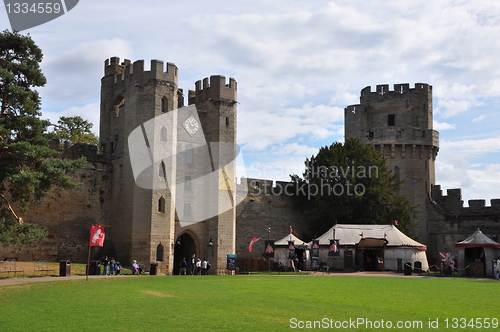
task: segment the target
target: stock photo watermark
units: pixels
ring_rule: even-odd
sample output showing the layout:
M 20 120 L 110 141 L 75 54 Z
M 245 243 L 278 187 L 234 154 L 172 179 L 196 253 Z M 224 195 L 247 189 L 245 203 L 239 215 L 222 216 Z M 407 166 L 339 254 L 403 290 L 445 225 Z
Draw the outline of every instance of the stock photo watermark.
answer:
M 366 190 L 365 184 L 356 182 L 361 179 L 379 178 L 379 171 L 377 166 L 332 166 L 328 167 L 324 166 L 314 166 L 307 162 L 304 174 L 304 180 L 302 183 L 286 182 L 277 182 L 275 187 L 261 187 L 259 180 L 251 180 L 250 185 L 253 190 L 252 196 L 267 195 L 304 196 L 310 199 L 318 195 L 323 196 L 361 196 L 365 194 Z M 269 176 L 269 168 L 263 168 L 264 176 Z M 251 168 L 255 170 L 258 166 L 254 163 Z M 278 169 L 281 173 L 284 169 Z
M 22 0 L 4 0 L 5 8 L 13 31 L 21 31 L 35 27 L 53 20 L 65 14 L 74 8 L 78 4 L 79 0 L 52 0 L 44 1 Z

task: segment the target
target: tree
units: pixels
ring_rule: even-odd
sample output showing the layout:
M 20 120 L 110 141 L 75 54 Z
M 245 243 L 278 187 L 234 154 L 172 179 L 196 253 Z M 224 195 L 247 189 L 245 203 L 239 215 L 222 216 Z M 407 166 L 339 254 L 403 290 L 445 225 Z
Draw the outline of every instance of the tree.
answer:
M 45 86 L 46 80 L 39 66 L 42 59 L 42 52 L 30 37 L 6 30 L 0 34 L 0 172 L 0 241 L 11 243 L 33 243 L 44 237 L 46 233 L 31 224 L 23 223 L 19 213 L 25 214 L 30 203 L 34 201 L 40 201 L 53 187 L 70 188 L 77 186 L 71 179 L 71 174 L 83 166 L 85 159 L 69 161 L 58 158 L 59 153 L 49 148 L 50 135 L 46 132 L 50 121 L 40 119 L 40 98 L 38 92 L 33 88 Z
M 53 132 L 54 138 L 58 139 L 62 141 L 68 141 L 72 143 L 82 143 L 94 145 L 98 145 L 99 141 L 97 136 L 92 133 L 91 129 L 93 126 L 93 124 L 85 120 L 80 116 L 66 117 L 62 116 L 58 121 L 58 125 L 54 125 L 54 130 Z
M 396 194 L 402 182 L 388 168 L 382 155 L 370 145 L 364 144 L 356 139 L 349 139 L 343 144 L 338 142 L 321 148 L 316 156 L 306 159 L 305 164 L 306 168 L 302 178 L 297 175 L 291 175 L 292 182 L 295 186 L 294 197 L 299 208 L 304 212 L 304 221 L 310 231 L 309 237 L 323 233 L 336 223 L 345 224 L 386 224 L 397 219 L 403 231 L 408 232 L 413 225 L 413 219 L 416 215 L 416 209 L 409 204 L 409 200 Z

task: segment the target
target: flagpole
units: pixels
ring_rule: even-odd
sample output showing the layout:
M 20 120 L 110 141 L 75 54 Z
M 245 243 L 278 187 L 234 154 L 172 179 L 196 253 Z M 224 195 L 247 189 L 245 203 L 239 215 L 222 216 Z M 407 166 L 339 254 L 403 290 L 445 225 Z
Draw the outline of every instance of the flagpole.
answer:
M 90 260 L 91 244 L 89 239 L 88 244 L 88 255 L 86 271 L 86 281 L 88 281 L 89 272 L 90 268 Z M 90 236 L 92 236 L 92 226 L 94 226 L 94 224 L 92 224 L 91 227 Z
M 268 257 L 268 267 L 269 275 L 271 271 L 270 266 L 270 257 Z M 268 227 L 268 242 L 270 239 L 270 233 L 271 229 L 272 228 Z
M 91 250 L 90 241 L 88 244 L 88 258 L 86 272 L 86 281 L 88 281 L 89 272 L 90 268 L 90 254 Z

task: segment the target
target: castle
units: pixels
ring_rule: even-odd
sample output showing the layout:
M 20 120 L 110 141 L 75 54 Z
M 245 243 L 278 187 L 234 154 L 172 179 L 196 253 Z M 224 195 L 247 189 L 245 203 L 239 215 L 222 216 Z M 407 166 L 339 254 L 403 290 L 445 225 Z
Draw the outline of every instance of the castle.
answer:
M 2 245 L 3 256 L 26 260 L 43 259 L 53 261 L 69 259 L 74 262 L 86 262 L 90 224 L 105 224 L 106 234 L 105 247 L 92 247 L 92 259 L 98 259 L 103 255 L 113 256 L 127 266 L 133 259 L 149 264 L 156 264 L 158 274 L 172 274 L 183 257 L 189 258 L 194 252 L 200 258 L 207 258 L 213 266 L 212 273 L 225 273 L 227 254 L 237 254 L 241 263 L 257 266 L 261 260 L 265 241 L 256 242 L 252 253 L 247 251 L 251 237 L 279 239 L 287 234 L 290 226 L 301 232 L 304 226 L 289 197 L 280 193 L 285 183 L 262 179 L 242 179 L 240 185 L 235 181 L 232 161 L 237 155 L 236 149 L 214 149 L 214 144 L 236 146 L 237 100 L 237 82 L 231 77 L 228 82 L 224 76 L 211 76 L 195 83 L 195 89 L 187 92 L 188 107 L 184 107 L 184 92 L 178 85 L 178 69 L 174 64 L 152 59 L 150 70 L 144 70 L 144 61 L 119 61 L 117 57 L 105 60 L 104 73 L 101 83 L 100 148 L 76 143 L 63 151 L 65 159 L 86 156 L 88 163 L 75 176 L 82 186 L 68 191 L 56 190 L 41 203 L 32 207 L 25 221 L 38 223 L 49 231 L 48 237 L 38 244 L 26 246 Z M 413 89 L 407 84 L 395 84 L 393 91 L 386 85 L 378 85 L 374 92 L 369 86 L 361 90 L 360 104 L 346 106 L 345 112 L 345 138 L 356 138 L 373 145 L 385 156 L 388 165 L 404 183 L 399 193 L 408 198 L 418 211 L 414 232 L 420 242 L 427 244 L 429 259 L 437 259 L 438 251 L 452 251 L 455 243 L 466 238 L 478 228 L 496 242 L 500 233 L 500 198 L 487 207 L 484 200 L 469 201 L 469 207 L 464 209 L 460 189 L 449 190 L 444 196 L 435 180 L 435 162 L 439 148 L 439 133 L 432 129 L 432 86 L 418 82 Z M 199 193 L 204 187 L 199 180 L 206 174 L 193 161 L 198 155 L 206 159 L 219 186 L 205 198 L 207 204 L 220 212 L 198 222 L 187 222 L 199 212 Z M 157 145 L 169 157 L 159 161 L 154 157 Z M 137 175 L 133 159 L 144 162 L 143 172 Z M 166 116 L 170 119 L 165 125 L 149 122 Z M 130 145 L 143 146 L 135 157 Z M 139 185 L 139 179 L 145 180 L 146 185 Z

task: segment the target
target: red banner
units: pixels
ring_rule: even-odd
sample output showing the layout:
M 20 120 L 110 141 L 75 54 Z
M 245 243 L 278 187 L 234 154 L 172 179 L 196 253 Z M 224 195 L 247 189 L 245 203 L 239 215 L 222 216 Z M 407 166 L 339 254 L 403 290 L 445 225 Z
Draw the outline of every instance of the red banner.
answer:
M 90 246 L 100 246 L 102 247 L 104 243 L 105 234 L 104 230 L 104 226 L 96 225 L 92 225 L 90 231 Z
M 251 252 L 252 252 L 253 248 L 253 245 L 259 240 L 261 239 L 259 238 L 254 237 L 254 239 L 253 237 L 249 245 L 248 251 Z

